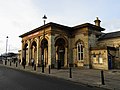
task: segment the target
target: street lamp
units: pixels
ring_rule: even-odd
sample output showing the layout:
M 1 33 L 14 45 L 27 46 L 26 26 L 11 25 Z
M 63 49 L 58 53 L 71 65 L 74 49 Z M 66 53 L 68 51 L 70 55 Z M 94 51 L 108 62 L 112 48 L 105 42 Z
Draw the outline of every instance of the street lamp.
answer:
M 42 73 L 44 73 L 44 50 L 45 42 L 44 44 L 45 36 L 45 30 L 44 28 L 43 37 L 43 41 L 42 54 Z M 45 26 L 45 22 L 47 18 L 45 14 L 42 19 L 43 19 L 44 23 Z
M 8 39 L 8 35 L 6 38 L 6 56 L 5 65 L 7 65 L 7 51 Z
M 47 18 L 45 14 L 42 19 L 44 20 L 44 24 L 45 26 L 45 22 Z

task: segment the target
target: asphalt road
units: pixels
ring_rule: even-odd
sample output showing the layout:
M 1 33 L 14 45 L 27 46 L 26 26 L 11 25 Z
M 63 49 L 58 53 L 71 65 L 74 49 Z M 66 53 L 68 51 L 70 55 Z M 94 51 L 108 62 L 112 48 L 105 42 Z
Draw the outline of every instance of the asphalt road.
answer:
M 97 88 L 93 87 L 90 87 L 78 84 L 79 83 L 75 83 L 65 80 L 52 77 L 40 75 L 35 74 L 22 71 L 12 69 L 5 67 L 0 67 L 0 90 L 104 90 L 102 89 Z

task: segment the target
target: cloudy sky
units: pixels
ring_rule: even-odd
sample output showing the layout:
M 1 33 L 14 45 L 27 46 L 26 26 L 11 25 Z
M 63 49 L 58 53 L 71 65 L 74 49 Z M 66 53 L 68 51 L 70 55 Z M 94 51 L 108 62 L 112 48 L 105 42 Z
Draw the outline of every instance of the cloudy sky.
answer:
M 105 32 L 111 32 L 120 30 L 120 0 L 0 0 L 0 54 L 5 53 L 6 51 L 6 36 L 8 36 L 8 52 L 17 52 L 20 48 L 21 50 L 21 38 L 19 38 L 20 35 L 31 30 L 40 26 L 43 25 L 43 21 L 42 18 L 45 13 L 48 18 L 46 23 L 53 22 L 64 25 L 71 26 L 71 27 L 74 26 L 85 23 L 90 23 L 94 24 L 94 20 L 95 20 L 97 16 L 102 21 L 100 25 L 106 29 Z

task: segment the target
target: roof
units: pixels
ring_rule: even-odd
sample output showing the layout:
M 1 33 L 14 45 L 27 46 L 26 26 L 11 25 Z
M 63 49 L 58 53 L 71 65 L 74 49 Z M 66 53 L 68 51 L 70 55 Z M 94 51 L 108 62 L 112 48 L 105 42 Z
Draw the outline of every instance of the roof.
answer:
M 70 31 L 71 27 L 66 26 L 55 23 L 51 22 L 49 23 L 48 23 L 44 25 L 30 31 L 19 36 L 20 37 L 22 38 L 23 37 L 31 34 L 39 31 L 47 27 L 52 26 L 50 27 L 55 26 L 61 28 L 63 28 L 67 30 L 69 29 Z
M 74 27 L 73 28 L 73 29 L 77 29 L 85 27 L 93 28 L 100 31 L 104 31 L 105 29 L 101 27 L 88 23 L 83 23 L 85 24 L 78 25 Z
M 114 38 L 120 37 L 120 31 L 115 32 L 107 33 L 106 33 L 101 36 L 98 40 L 101 40 Z
M 4 57 L 10 57 L 18 55 L 17 53 L 9 52 L 10 53 L 5 53 L 1 55 Z
M 45 28 L 50 26 L 53 27 L 53 26 L 58 28 L 62 28 L 64 30 L 72 32 L 71 31 L 71 30 L 75 30 L 81 28 L 88 27 L 93 28 L 100 31 L 106 30 L 105 29 L 95 25 L 88 23 L 83 24 L 75 26 L 76 27 L 70 27 L 63 25 L 62 25 L 55 23 L 51 22 L 49 23 L 48 23 L 44 25 L 30 31 L 19 36 L 20 37 L 22 38 L 23 37 L 31 34 L 39 31 L 44 29 Z
M 105 46 L 98 46 L 96 47 L 92 47 L 89 49 L 94 50 L 116 50 L 115 47 Z

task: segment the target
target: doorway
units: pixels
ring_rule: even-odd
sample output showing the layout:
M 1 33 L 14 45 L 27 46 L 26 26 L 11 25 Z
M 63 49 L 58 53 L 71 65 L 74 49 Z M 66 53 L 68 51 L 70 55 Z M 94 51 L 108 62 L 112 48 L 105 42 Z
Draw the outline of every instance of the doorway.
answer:
M 63 66 L 64 66 L 64 58 L 65 50 L 64 46 L 59 46 L 57 51 L 58 55 L 58 60 L 60 61 L 60 65 Z
M 64 67 L 65 63 L 65 46 L 66 44 L 64 39 L 62 38 L 58 38 L 55 43 L 56 51 L 56 63 L 58 68 L 61 69 L 59 68 Z

